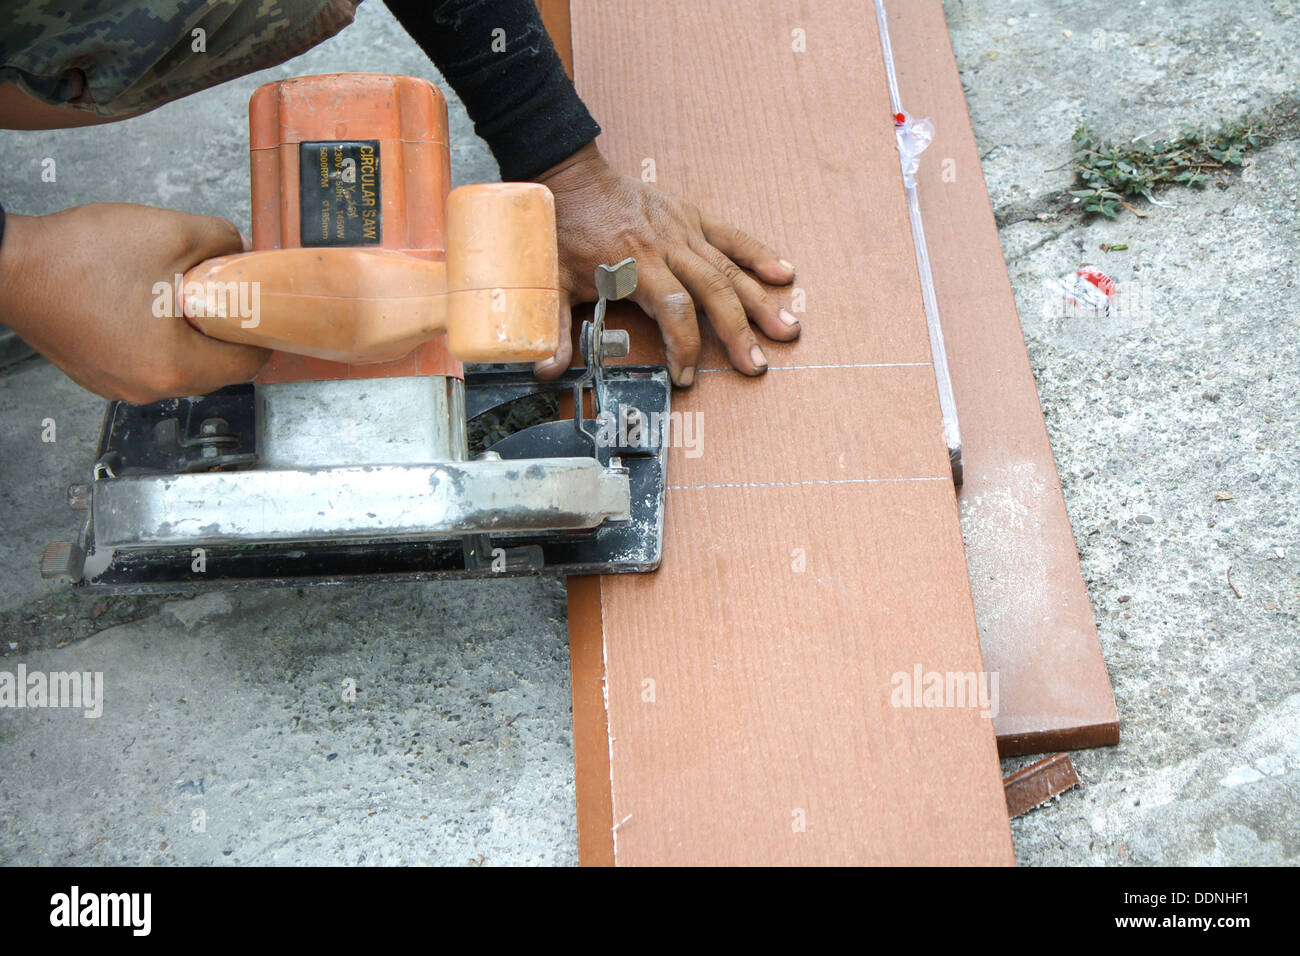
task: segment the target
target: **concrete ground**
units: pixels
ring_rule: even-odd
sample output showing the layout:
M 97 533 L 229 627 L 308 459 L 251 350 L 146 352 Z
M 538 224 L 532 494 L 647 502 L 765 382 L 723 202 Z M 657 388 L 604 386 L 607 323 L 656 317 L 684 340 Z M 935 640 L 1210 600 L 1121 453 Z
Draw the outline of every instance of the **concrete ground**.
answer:
M 1068 209 L 1070 132 L 1082 117 L 1114 137 L 1176 133 L 1179 122 L 1212 123 L 1280 103 L 1296 89 L 1300 12 L 1293 0 L 1106 3 L 1099 0 L 947 0 L 948 15 L 1008 262 L 1124 727 L 1119 747 L 1075 754 L 1085 786 L 1013 823 L 1018 858 L 1026 864 L 1294 863 L 1300 860 L 1300 679 L 1295 452 L 1300 390 L 1295 297 L 1299 144 L 1292 124 L 1224 189 L 1167 192 L 1146 217 L 1086 223 Z M 0 711 L 0 863 L 574 863 L 576 852 L 564 593 L 559 581 L 531 580 L 209 594 L 191 599 L 81 599 L 40 581 L 35 562 L 45 543 L 76 531 L 62 489 L 85 477 L 103 405 L 40 361 L 0 373 L 0 670 L 103 671 L 105 715 L 94 721 L 68 711 Z M 5 133 L 0 193 L 11 212 L 40 213 L 95 200 L 135 201 L 227 216 L 247 227 L 245 100 L 258 84 L 275 76 L 341 70 L 429 73 L 429 65 L 379 4 L 366 2 L 348 32 L 282 68 L 226 85 L 125 124 L 73 132 Z M 1140 311 L 1113 319 L 1066 317 L 1044 308 L 1043 283 L 1089 261 L 1144 292 Z M 453 103 L 456 183 L 495 178 L 495 165 Z M 56 183 L 40 179 L 44 158 L 56 159 Z M 1128 243 L 1128 252 L 1101 253 L 1101 243 Z M 57 441 L 40 440 L 51 417 Z
M 1300 144 L 1292 120 L 1227 188 L 1167 191 L 1145 217 L 1086 223 L 1062 207 L 1071 132 L 1083 117 L 1114 138 L 1176 136 L 1181 122 L 1212 125 L 1281 103 L 1280 112 L 1295 111 L 1300 8 L 1295 2 L 1000 2 L 967 0 L 946 5 L 988 183 L 1122 722 L 1120 746 L 1074 755 L 1085 786 L 1012 824 L 1019 859 L 1028 863 L 1244 864 L 1300 862 L 1300 590 L 1295 450 L 1300 431 L 1300 314 L 1296 308 Z M 1043 283 L 1087 262 L 1138 291 L 1134 312 L 1112 319 L 1087 319 L 1044 308 Z M 1102 244 L 1128 244 L 1128 251 L 1102 253 Z

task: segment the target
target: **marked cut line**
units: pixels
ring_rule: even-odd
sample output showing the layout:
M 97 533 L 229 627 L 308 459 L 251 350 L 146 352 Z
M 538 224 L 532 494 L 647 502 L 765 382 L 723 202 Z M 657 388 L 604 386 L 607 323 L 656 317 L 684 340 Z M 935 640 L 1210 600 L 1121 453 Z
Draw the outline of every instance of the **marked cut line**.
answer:
M 765 482 L 735 482 L 689 485 L 670 485 L 668 490 L 694 490 L 722 488 L 792 487 L 797 486 L 896 483 L 913 482 L 930 482 L 934 481 L 951 482 L 951 475 L 936 476 L 905 477 L 889 478 L 860 478 Z
M 931 367 L 934 362 L 887 362 L 881 363 L 820 364 L 816 365 L 778 366 L 769 366 L 768 371 L 840 369 L 873 368 L 918 367 Z M 735 372 L 735 368 L 710 368 L 706 369 L 698 369 L 697 374 L 720 372 Z

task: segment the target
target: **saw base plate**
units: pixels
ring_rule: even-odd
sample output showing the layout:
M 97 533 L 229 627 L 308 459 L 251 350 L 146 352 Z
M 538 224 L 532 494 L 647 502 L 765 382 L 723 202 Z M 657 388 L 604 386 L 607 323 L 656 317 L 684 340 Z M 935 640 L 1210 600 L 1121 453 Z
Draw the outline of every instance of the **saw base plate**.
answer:
M 315 586 L 364 581 L 379 582 L 551 574 L 600 574 L 653 571 L 661 560 L 666 480 L 666 446 L 671 384 L 663 366 L 615 366 L 602 369 L 600 419 L 582 418 L 583 431 L 569 418 L 536 424 L 498 440 L 488 451 L 508 460 L 590 456 L 606 465 L 616 457 L 627 471 L 631 494 L 631 520 L 607 523 L 593 530 L 516 535 L 441 537 L 209 546 L 199 556 L 191 547 L 117 550 L 102 569 L 95 568 L 93 540 L 78 589 L 90 592 L 137 594 L 274 586 Z M 116 475 L 160 474 L 257 467 L 252 385 L 238 385 L 208 395 L 139 406 L 110 402 L 96 460 L 109 466 Z M 471 419 L 523 397 L 591 387 L 589 373 L 579 368 L 550 383 L 538 382 L 527 368 L 491 367 L 466 372 L 465 415 Z M 592 434 L 609 437 L 593 443 Z

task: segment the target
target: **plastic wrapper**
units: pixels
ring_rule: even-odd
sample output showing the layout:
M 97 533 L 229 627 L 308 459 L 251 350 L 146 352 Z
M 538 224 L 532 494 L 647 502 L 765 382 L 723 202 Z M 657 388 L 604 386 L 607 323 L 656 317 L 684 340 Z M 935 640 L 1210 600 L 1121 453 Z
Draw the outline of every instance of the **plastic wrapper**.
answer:
M 935 136 L 935 129 L 930 119 L 917 119 L 903 112 L 894 114 L 895 128 L 905 186 L 910 189 L 916 186 L 915 174 L 919 168 L 920 155 L 931 143 Z

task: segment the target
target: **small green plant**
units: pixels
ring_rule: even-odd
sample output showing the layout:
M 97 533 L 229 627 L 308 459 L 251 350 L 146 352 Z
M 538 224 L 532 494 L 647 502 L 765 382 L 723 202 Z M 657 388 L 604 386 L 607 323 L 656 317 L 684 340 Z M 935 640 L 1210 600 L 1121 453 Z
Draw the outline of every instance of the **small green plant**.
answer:
M 1175 184 L 1201 187 L 1216 177 L 1242 165 L 1245 153 L 1269 143 L 1271 128 L 1260 122 L 1244 119 L 1211 133 L 1205 128 L 1182 124 L 1182 135 L 1175 139 L 1149 143 L 1141 138 L 1122 145 L 1100 139 L 1086 122 L 1074 132 L 1075 153 L 1074 166 L 1079 187 L 1069 193 L 1083 202 L 1082 211 L 1116 218 L 1124 208 L 1140 216 L 1146 215 L 1129 204 L 1128 199 L 1139 196 L 1153 201 L 1154 193 Z

